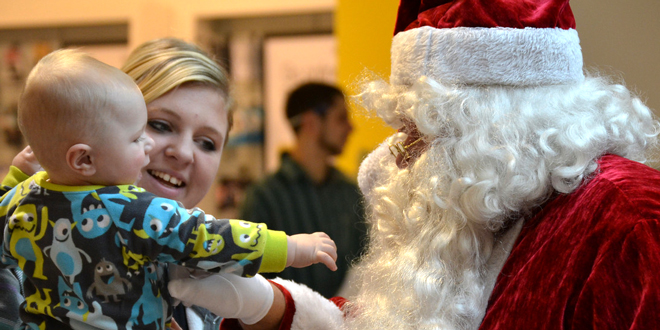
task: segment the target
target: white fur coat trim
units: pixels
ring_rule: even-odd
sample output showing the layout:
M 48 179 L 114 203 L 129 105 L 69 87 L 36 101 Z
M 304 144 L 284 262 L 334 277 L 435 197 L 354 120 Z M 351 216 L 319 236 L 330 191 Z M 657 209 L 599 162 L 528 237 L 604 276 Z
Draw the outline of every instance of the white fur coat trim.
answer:
M 343 313 L 336 305 L 308 287 L 288 280 L 278 278 L 273 280 L 287 289 L 291 295 L 294 301 L 296 309 L 291 326 L 291 330 L 303 330 L 307 329 L 322 330 L 338 330 L 343 329 L 342 325 L 344 321 Z M 498 276 L 512 249 L 524 223 L 523 219 L 518 219 L 515 224 L 494 242 L 493 251 L 486 265 L 482 274 L 485 292 L 483 301 L 477 302 L 481 305 L 482 313 L 479 318 L 474 320 L 475 324 L 479 324 L 484 315 L 487 305 L 489 296 L 492 292 Z
M 577 31 L 573 29 L 545 28 L 527 28 L 523 29 L 505 28 L 470 28 L 462 27 L 441 29 L 425 26 L 398 33 L 394 38 L 391 49 L 392 67 L 390 80 L 393 85 L 410 85 L 424 75 L 442 82 L 462 84 L 528 86 L 562 84 L 579 82 L 584 79 L 582 54 Z
M 325 330 L 335 330 L 340 329 L 343 322 L 343 313 L 336 305 L 308 287 L 297 283 L 279 278 L 273 280 L 287 289 L 291 295 L 295 303 L 296 309 L 292 323 L 291 330 L 302 330 L 306 329 Z

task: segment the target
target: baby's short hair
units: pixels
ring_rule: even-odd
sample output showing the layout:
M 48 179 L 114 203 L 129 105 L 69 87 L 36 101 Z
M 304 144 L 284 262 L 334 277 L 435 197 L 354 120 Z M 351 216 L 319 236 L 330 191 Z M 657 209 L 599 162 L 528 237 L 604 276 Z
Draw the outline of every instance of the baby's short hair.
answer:
M 111 119 L 108 109 L 116 102 L 114 98 L 132 89 L 134 93 L 137 88 L 132 79 L 118 69 L 101 62 L 78 50 L 64 49 L 54 51 L 40 60 L 30 73 L 18 105 L 18 126 L 46 170 L 52 160 L 63 159 L 65 152 L 71 145 L 93 139 L 106 120 Z

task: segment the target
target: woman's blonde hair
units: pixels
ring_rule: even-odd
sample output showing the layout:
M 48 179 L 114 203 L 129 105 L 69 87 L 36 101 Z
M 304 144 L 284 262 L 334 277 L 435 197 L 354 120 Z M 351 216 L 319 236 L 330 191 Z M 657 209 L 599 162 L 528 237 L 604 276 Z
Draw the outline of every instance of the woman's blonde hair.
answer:
M 186 84 L 197 84 L 219 88 L 225 98 L 228 114 L 229 130 L 232 124 L 232 118 L 231 103 L 229 91 L 229 79 L 226 70 L 205 52 L 195 45 L 173 38 L 163 38 L 146 42 L 136 48 L 130 55 L 122 69 L 126 73 L 136 82 L 142 93 L 147 104 L 179 86 Z

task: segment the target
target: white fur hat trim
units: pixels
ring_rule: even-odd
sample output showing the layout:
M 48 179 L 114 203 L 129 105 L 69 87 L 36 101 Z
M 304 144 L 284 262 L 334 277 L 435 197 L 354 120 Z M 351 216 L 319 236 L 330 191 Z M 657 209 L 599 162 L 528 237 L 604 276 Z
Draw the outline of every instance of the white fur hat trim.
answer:
M 547 28 L 479 28 L 461 27 L 440 29 L 427 26 L 399 32 L 393 39 L 391 52 L 392 66 L 390 81 L 394 85 L 411 85 L 418 79 L 423 76 L 447 83 L 485 85 L 500 85 L 529 86 L 576 83 L 584 80 L 582 55 L 577 31 L 573 29 Z

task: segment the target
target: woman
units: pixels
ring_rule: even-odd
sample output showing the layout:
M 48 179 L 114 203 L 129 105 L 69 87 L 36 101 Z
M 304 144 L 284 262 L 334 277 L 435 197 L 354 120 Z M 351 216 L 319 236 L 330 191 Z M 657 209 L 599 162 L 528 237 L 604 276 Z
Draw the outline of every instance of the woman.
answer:
M 180 40 L 168 38 L 149 41 L 136 48 L 130 55 L 122 70 L 134 79 L 143 93 L 148 110 L 148 124 L 147 131 L 155 143 L 150 155 L 151 164 L 145 169 L 138 185 L 157 195 L 181 201 L 185 207 L 191 208 L 201 201 L 214 181 L 220 162 L 222 153 L 232 121 L 232 114 L 229 108 L 229 90 L 227 73 L 201 49 Z M 17 304 L 12 304 L 3 297 L 3 302 L 0 306 L 0 330 L 5 323 L 8 329 L 14 328 L 11 323 L 19 321 L 17 303 L 21 301 L 20 282 L 9 270 L 1 269 L 3 276 L 0 280 L 1 291 L 15 293 Z M 206 311 L 196 308 L 186 310 L 180 308 L 176 317 L 183 329 L 208 329 L 218 329 L 219 319 Z
M 221 158 L 222 150 L 227 138 L 227 133 L 231 126 L 231 112 L 228 106 L 229 95 L 227 74 L 221 67 L 197 47 L 176 39 L 158 39 L 143 44 L 132 52 L 122 70 L 134 79 L 142 91 L 147 105 L 149 118 L 147 131 L 155 141 L 155 146 L 150 155 L 151 162 L 144 171 L 139 185 L 154 194 L 182 202 L 185 207 L 194 207 L 206 194 L 215 178 Z

